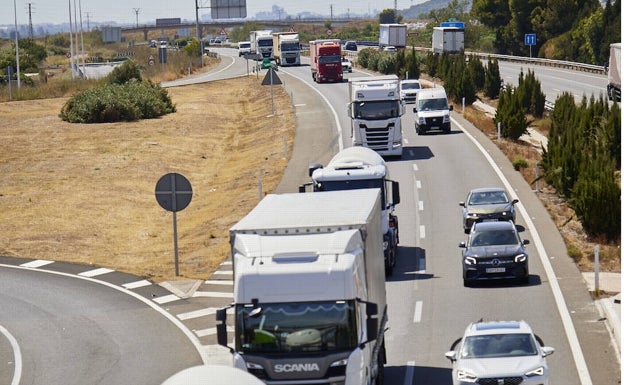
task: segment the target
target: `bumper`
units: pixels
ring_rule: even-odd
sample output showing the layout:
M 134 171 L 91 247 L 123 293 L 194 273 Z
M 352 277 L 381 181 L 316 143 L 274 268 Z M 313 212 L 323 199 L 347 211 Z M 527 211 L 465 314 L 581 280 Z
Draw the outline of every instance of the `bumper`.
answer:
M 463 279 L 470 282 L 492 280 L 513 280 L 518 279 L 523 281 L 528 280 L 529 274 L 528 265 L 525 261 L 524 263 L 517 263 L 513 265 L 500 268 L 497 270 L 488 270 L 491 269 L 477 266 L 466 266 L 464 263 L 463 272 Z

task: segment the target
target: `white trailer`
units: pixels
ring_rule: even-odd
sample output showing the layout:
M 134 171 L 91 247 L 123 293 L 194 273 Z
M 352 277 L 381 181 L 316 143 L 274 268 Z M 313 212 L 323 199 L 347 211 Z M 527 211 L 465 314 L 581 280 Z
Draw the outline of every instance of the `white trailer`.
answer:
M 384 331 L 387 325 L 387 308 L 381 231 L 380 196 L 379 189 L 363 189 L 354 191 L 341 191 L 304 194 L 269 194 L 249 213 L 229 230 L 234 276 L 234 303 L 229 308 L 217 310 L 217 338 L 220 344 L 228 347 L 233 355 L 233 366 L 253 374 L 270 384 L 371 384 L 382 378 L 385 361 Z M 234 307 L 233 337 L 227 338 L 227 309 Z M 234 347 L 227 346 L 233 339 Z
M 407 40 L 407 24 L 380 24 L 379 47 L 383 49 L 384 47 L 389 46 L 393 46 L 397 48 L 405 48 Z
M 273 61 L 273 39 L 271 30 L 258 30 L 256 31 L 250 31 L 251 52 L 262 56 L 263 59 L 267 58 Z
M 312 178 L 312 182 L 299 186 L 299 192 L 306 192 L 306 187 L 311 185 L 313 192 L 329 191 L 352 190 L 370 188 L 379 188 L 381 193 L 381 217 L 386 275 L 391 275 L 395 265 L 398 254 L 399 232 L 399 226 L 398 219 L 394 213 L 395 206 L 400 203 L 399 182 L 390 180 L 389 169 L 385 161 L 377 152 L 365 147 L 357 146 L 346 148 L 337 153 L 325 167 L 317 163 L 310 163 L 309 168 L 309 174 Z
M 464 50 L 464 29 L 456 27 L 434 27 L 432 38 L 432 49 L 434 53 L 449 53 L 453 54 L 458 53 Z
M 300 47 L 299 34 L 291 32 L 278 32 L 273 34 L 273 55 L 276 61 L 276 64 L 280 66 L 291 66 L 300 65 Z
M 402 156 L 402 140 L 401 117 L 405 111 L 405 103 L 401 100 L 400 93 L 399 80 L 396 75 L 387 75 L 385 76 L 377 76 L 353 78 L 349 78 L 349 92 L 350 102 L 348 108 L 348 114 L 351 119 L 351 133 L 354 146 L 363 146 L 374 150 L 383 156 Z
M 608 77 L 607 94 L 609 100 L 620 101 L 621 99 L 621 43 L 614 43 L 610 45 L 610 53 L 608 69 Z

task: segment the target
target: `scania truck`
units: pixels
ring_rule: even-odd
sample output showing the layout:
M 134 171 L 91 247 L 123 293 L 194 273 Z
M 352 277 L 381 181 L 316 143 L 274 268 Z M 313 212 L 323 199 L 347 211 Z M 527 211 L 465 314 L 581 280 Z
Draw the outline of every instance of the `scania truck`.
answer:
M 273 38 L 273 53 L 277 66 L 296 66 L 300 65 L 300 49 L 299 34 L 291 32 L 277 32 L 272 34 Z
M 216 310 L 218 344 L 228 347 L 233 356 L 233 366 L 252 374 L 269 384 L 322 384 L 359 385 L 382 384 L 386 356 L 384 336 L 388 318 L 381 232 L 381 197 L 379 189 L 362 189 L 350 191 L 337 191 L 302 194 L 270 194 L 264 197 L 256 207 L 230 229 L 231 256 L 233 268 L 234 302 L 230 307 Z M 233 321 L 228 324 L 228 312 L 233 307 Z M 228 339 L 228 329 L 233 327 L 233 334 Z
M 309 168 L 309 175 L 313 180 L 309 183 L 304 184 L 299 187 L 299 192 L 306 192 L 306 188 L 311 185 L 313 192 L 324 191 L 333 191 L 378 188 L 381 193 L 381 217 L 384 257 L 386 275 L 391 275 L 398 255 L 399 233 L 399 226 L 398 219 L 394 213 L 395 206 L 400 203 L 399 182 L 389 179 L 389 170 L 383 158 L 377 152 L 365 147 L 357 146 L 343 149 L 335 155 L 325 167 L 318 163 L 310 163 Z
M 352 129 L 351 133 L 354 146 L 363 146 L 373 149 L 383 156 L 389 156 L 402 157 L 402 140 L 401 117 L 405 111 L 405 103 L 400 98 L 399 78 L 395 75 L 349 78 L 349 92 L 350 102 L 348 106 L 348 114 L 351 119 Z

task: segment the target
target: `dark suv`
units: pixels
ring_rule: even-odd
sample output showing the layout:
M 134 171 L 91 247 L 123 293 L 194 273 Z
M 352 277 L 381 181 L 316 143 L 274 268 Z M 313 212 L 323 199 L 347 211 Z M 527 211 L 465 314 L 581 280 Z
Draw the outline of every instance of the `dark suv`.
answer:
M 529 283 L 528 254 L 525 247 L 530 241 L 521 239 L 513 222 L 506 222 L 480 222 L 474 223 L 468 237 L 467 242 L 460 242 L 459 247 L 464 249 L 462 254 L 463 276 L 464 286 L 469 287 L 476 281 L 494 279 L 516 279 L 523 283 Z

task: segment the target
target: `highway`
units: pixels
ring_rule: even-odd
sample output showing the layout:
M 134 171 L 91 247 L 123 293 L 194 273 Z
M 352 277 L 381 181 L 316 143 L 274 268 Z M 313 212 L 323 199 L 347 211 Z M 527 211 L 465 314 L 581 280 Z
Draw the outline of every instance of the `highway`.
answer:
M 451 385 L 451 365 L 444 355 L 454 340 L 460 337 L 468 323 L 483 318 L 504 320 L 525 319 L 546 344 L 557 349 L 549 359 L 551 385 L 611 384 L 619 380 L 619 358 L 578 271 L 566 254 L 565 247 L 551 220 L 531 190 L 492 143 L 455 112 L 451 134 L 417 136 L 414 130 L 414 116 L 410 107 L 403 118 L 404 158 L 390 161 L 391 178 L 400 181 L 402 201 L 397 208 L 401 232 L 400 252 L 394 274 L 387 280 L 389 328 L 386 334 L 388 357 L 386 384 Z M 197 296 L 165 302 L 165 290 L 154 285 L 133 291 L 113 289 L 132 278 L 101 278 L 111 285 L 102 285 L 83 279 L 3 266 L 10 261 L 0 261 L 1 281 L 0 307 L 12 312 L 0 312 L 0 323 L 9 333 L 0 335 L 0 353 L 9 357 L 13 351 L 11 335 L 20 341 L 22 382 L 15 383 L 15 364 L 2 362 L 0 384 L 119 384 L 157 384 L 178 370 L 205 362 L 228 362 L 228 350 L 217 346 L 214 336 L 214 310 L 231 302 L 231 267 L 226 263 L 197 290 Z M 530 284 L 488 284 L 471 288 L 462 287 L 459 241 L 464 240 L 458 203 L 473 187 L 503 185 L 520 199 L 518 222 L 522 237 L 530 240 Z M 337 150 L 350 145 L 350 128 L 346 112 L 347 84 L 313 84 L 308 66 L 282 68 L 277 72 L 293 99 L 297 117 L 297 136 L 294 156 L 277 191 L 295 193 L 299 184 L 307 181 L 307 162 L 326 163 Z M 599 91 L 607 78 L 535 68 L 536 74 L 551 90 L 566 89 L 569 83 L 580 83 L 571 91 L 576 95 Z M 164 87 L 245 75 L 246 64 L 233 49 L 221 48 L 222 63 L 214 72 L 163 85 Z M 518 69 L 499 63 L 506 82 Z M 60 270 L 78 275 L 79 268 L 63 266 Z M 346 77 L 367 76 L 356 70 Z

